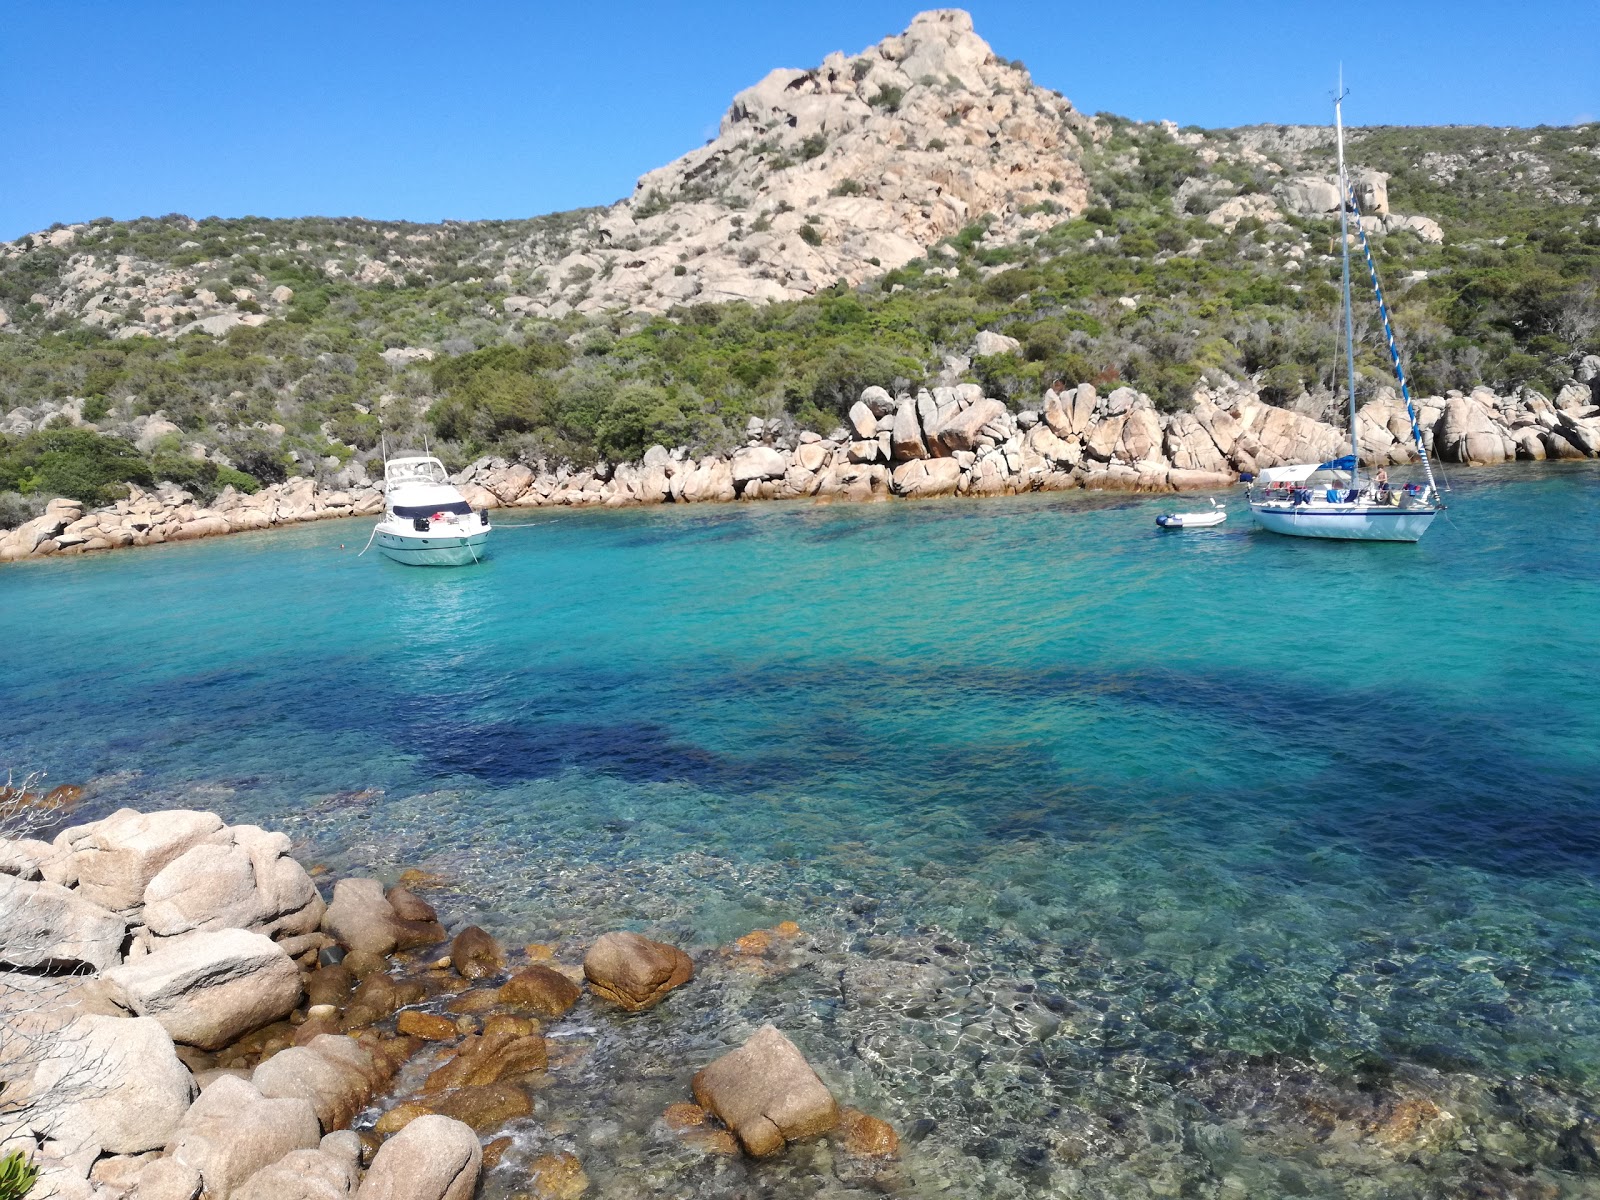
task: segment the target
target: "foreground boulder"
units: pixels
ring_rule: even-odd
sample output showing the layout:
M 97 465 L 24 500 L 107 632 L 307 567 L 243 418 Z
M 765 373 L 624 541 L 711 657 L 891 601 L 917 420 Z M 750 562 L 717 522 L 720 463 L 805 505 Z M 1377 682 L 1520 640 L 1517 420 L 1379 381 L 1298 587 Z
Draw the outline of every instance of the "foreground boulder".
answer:
M 599 937 L 584 959 L 584 974 L 595 994 L 631 1012 L 643 1011 L 660 1002 L 669 991 L 689 981 L 694 973 L 693 961 L 683 951 L 630 932 L 612 932 Z
M 217 1050 L 249 1032 L 287 1016 L 303 994 L 298 970 L 282 949 L 264 935 L 238 930 L 192 934 L 106 972 L 108 997 L 119 1006 L 138 1015 L 155 1017 L 175 1041 L 207 1050 Z
M 759 1158 L 781 1151 L 786 1142 L 820 1136 L 837 1126 L 840 1112 L 832 1095 L 794 1044 L 771 1024 L 762 1027 L 738 1049 L 721 1057 L 695 1075 L 691 1085 L 697 1102 L 730 1126 L 747 1153 Z
M 0 966 L 32 971 L 63 972 L 87 967 L 99 972 L 118 963 L 127 928 L 126 920 L 60 885 L 51 882 L 25 880 L 9 874 L 0 874 Z
M 541 964 L 534 964 L 512 975 L 495 993 L 498 1003 L 532 1012 L 544 1017 L 560 1017 L 574 1007 L 581 995 L 581 988 L 564 974 Z
M 434 920 L 407 920 L 394 910 L 378 880 L 350 878 L 339 880 L 335 885 L 333 898 L 322 917 L 322 929 L 353 952 L 385 956 L 396 950 L 433 945 L 446 940 L 443 928 Z
M 260 1170 L 280 1161 L 292 1151 L 317 1149 L 322 1134 L 310 1102 L 297 1098 L 266 1099 L 250 1082 L 225 1074 L 208 1085 L 185 1115 L 169 1147 L 174 1172 L 185 1170 L 192 1173 L 206 1197 L 224 1200 Z
M 164 1147 L 193 1101 L 197 1090 L 193 1077 L 177 1056 L 172 1040 L 153 1018 L 130 1019 L 90 1014 L 79 1017 L 54 1040 L 52 1055 L 35 1070 L 30 1091 L 35 1104 L 30 1123 L 34 1131 L 72 1149 L 92 1145 L 109 1154 L 138 1154 Z
M 358 1200 L 470 1200 L 476 1188 L 482 1164 L 482 1151 L 477 1137 L 468 1126 L 444 1116 L 428 1115 L 414 1119 L 380 1148 L 357 1194 Z
M 459 932 L 451 942 L 450 958 L 455 971 L 465 979 L 478 980 L 497 973 L 503 965 L 504 957 L 502 949 L 494 938 L 479 926 L 468 926 Z

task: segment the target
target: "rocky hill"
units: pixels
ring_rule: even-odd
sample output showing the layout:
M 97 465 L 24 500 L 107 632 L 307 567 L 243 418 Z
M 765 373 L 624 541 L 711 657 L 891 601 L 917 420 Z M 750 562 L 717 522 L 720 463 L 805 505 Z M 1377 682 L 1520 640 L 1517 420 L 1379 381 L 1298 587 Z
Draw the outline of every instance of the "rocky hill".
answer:
M 737 448 L 752 417 L 829 435 L 869 385 L 899 393 L 967 383 L 1015 411 L 1039 407 L 1046 387 L 1132 385 L 1165 412 L 1190 408 L 1197 387 L 1234 383 L 1313 419 L 1333 415 L 1336 203 L 1329 130 L 1284 125 L 1212 131 L 1083 114 L 979 38 L 964 12 L 920 14 L 903 33 L 807 69 L 778 69 L 734 98 L 713 142 L 641 177 L 632 195 L 614 205 L 523 220 L 430 225 L 323 218 L 280 220 L 166 217 L 60 226 L 0 246 L 0 484 L 11 523 L 52 489 L 95 501 L 112 479 L 172 480 L 199 493 L 308 476 L 334 488 L 364 484 L 383 429 L 404 440 L 427 432 L 457 466 L 489 453 L 551 471 L 636 459 L 654 442 L 695 455 Z M 1414 378 L 1423 394 L 1535 391 L 1552 400 L 1600 345 L 1600 126 L 1553 129 L 1353 129 L 1350 148 L 1366 218 Z M 1367 312 L 1360 353 L 1363 400 L 1387 380 L 1386 356 Z

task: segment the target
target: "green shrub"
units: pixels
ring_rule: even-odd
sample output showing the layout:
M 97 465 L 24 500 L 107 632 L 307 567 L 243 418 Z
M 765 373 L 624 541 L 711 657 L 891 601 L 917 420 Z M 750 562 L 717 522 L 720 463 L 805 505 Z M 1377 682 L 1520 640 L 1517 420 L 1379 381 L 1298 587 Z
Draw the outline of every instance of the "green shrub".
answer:
M 214 488 L 220 492 L 224 487 L 231 486 L 236 490 L 248 494 L 253 494 L 261 490 L 262 484 L 253 476 L 230 467 L 219 466 L 214 480 Z
M 830 196 L 842 197 L 853 196 L 861 194 L 866 190 L 858 180 L 851 178 L 847 178 L 834 186 L 830 191 Z
M 802 161 L 810 161 L 822 155 L 827 147 L 827 140 L 824 135 L 817 133 L 808 136 L 800 143 L 799 154 Z
M 868 101 L 872 106 L 883 108 L 890 112 L 897 112 L 904 97 L 904 89 L 896 86 L 885 85 Z
M 799 234 L 801 240 L 811 246 L 816 247 L 821 245 L 823 240 L 822 235 L 815 226 L 807 224 L 800 227 Z
M 0 489 L 33 495 L 72 497 L 92 506 L 107 503 L 124 494 L 123 483 L 151 484 L 153 480 L 149 464 L 132 444 L 123 439 L 76 428 L 54 428 L 18 437 L 0 436 Z
M 98 422 L 109 414 L 111 407 L 110 401 L 103 395 L 91 395 L 85 399 L 82 411 L 82 417 L 85 421 Z
M 0 1158 L 0 1200 L 24 1200 L 31 1190 L 38 1177 L 38 1170 L 19 1149 Z

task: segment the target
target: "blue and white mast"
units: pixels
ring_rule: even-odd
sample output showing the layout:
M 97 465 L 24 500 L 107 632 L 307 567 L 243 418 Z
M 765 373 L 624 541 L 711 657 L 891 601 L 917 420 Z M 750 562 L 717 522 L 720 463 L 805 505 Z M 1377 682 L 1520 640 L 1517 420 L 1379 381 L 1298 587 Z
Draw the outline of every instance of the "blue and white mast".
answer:
M 1348 201 L 1352 194 L 1346 172 L 1342 123 L 1342 99 L 1348 94 L 1343 87 L 1341 66 L 1338 92 L 1335 96 L 1335 111 L 1341 230 L 1343 313 L 1346 347 L 1347 382 L 1352 465 L 1352 489 L 1359 489 L 1359 451 L 1356 409 L 1356 383 L 1353 352 L 1353 325 L 1351 291 L 1348 214 Z

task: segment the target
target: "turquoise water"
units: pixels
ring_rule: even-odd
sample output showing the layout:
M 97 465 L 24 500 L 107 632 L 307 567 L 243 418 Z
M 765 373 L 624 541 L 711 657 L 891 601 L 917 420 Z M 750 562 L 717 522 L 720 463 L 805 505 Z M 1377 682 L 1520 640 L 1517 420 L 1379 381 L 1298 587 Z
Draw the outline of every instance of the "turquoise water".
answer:
M 1588 1124 L 1600 1093 L 1600 543 L 1600 468 L 1580 464 L 1457 473 L 1452 509 L 1417 546 L 1302 542 L 1252 531 L 1236 497 L 1226 527 L 1169 535 L 1152 524 L 1168 500 L 1075 494 L 872 506 L 751 505 L 507 517 L 482 568 L 427 572 L 357 555 L 368 528 L 351 522 L 0 570 L 0 635 L 9 647 L 0 701 L 0 765 L 94 783 L 92 805 L 191 803 L 286 829 L 333 866 L 427 866 L 459 883 L 446 908 L 521 939 L 575 942 L 621 923 L 703 949 L 790 917 L 808 931 L 781 974 L 765 979 L 707 962 L 696 1000 L 658 1010 L 659 1070 L 605 1122 L 558 1087 L 541 1100 L 609 1195 L 640 1155 L 677 1179 L 646 1126 L 711 1051 L 764 1019 L 778 1019 L 843 1095 L 892 1118 L 915 1139 L 891 1188 L 909 1195 L 1521 1195 L 1600 1195 Z M 759 1174 L 733 1163 L 693 1177 L 707 1194 L 815 1194 L 867 1185 L 815 1147 Z M 1425 1153 L 1361 1134 L 1364 1108 L 1422 1095 L 1443 1111 Z M 644 1054 L 645 1027 L 587 1014 L 593 1072 Z

